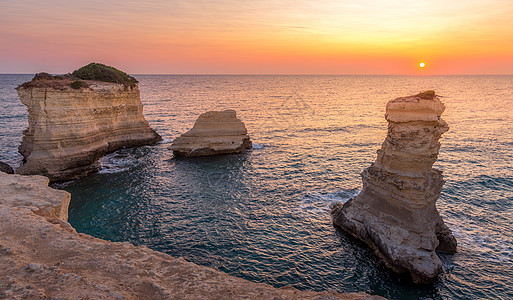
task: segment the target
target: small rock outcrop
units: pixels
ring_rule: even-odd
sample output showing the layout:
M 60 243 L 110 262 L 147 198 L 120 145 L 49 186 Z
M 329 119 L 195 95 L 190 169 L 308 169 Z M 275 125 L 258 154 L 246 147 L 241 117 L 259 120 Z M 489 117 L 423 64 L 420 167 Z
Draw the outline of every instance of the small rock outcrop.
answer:
M 14 171 L 12 167 L 5 163 L 0 161 L 0 172 L 3 172 L 9 174 L 14 174 Z
M 442 271 L 442 263 L 434 250 L 456 253 L 456 241 L 450 230 L 444 223 L 434 204 L 440 195 L 443 186 L 442 171 L 432 168 L 438 156 L 440 145 L 439 140 L 442 134 L 448 130 L 448 125 L 440 117 L 445 109 L 444 105 L 432 90 L 413 96 L 398 98 L 387 103 L 385 119 L 389 122 L 388 134 L 373 164 L 362 172 L 363 189 L 358 195 L 344 204 L 336 204 L 332 209 L 333 224 L 368 244 L 396 273 L 409 272 L 414 282 L 421 283 L 430 281 Z
M 372 296 L 362 293 L 341 294 L 333 292 L 300 291 L 293 288 L 275 288 L 267 284 L 251 282 L 216 270 L 194 264 L 181 258 L 174 258 L 166 254 L 157 252 L 143 246 L 135 246 L 129 243 L 110 242 L 79 233 L 66 221 L 70 194 L 64 191 L 56 190 L 48 187 L 49 180 L 42 176 L 8 175 L 0 172 L 0 245 L 0 299 L 260 299 L 383 299 L 382 297 Z
M 211 111 L 204 113 L 199 116 L 192 129 L 175 139 L 169 148 L 174 154 L 188 157 L 235 153 L 240 153 L 252 148 L 252 143 L 243 122 L 237 117 L 235 110 L 227 110 L 223 111 Z
M 44 73 L 37 74 L 32 81 L 20 85 L 17 89 L 21 102 L 28 107 L 28 129 L 24 130 L 19 152 L 24 156 L 24 163 L 16 172 L 27 175 L 38 174 L 48 176 L 52 181 L 74 179 L 99 170 L 98 159 L 107 153 L 123 147 L 130 147 L 154 143 L 162 139 L 149 125 L 142 113 L 143 109 L 136 79 L 114 68 L 98 64 L 91 64 L 70 74 L 62 76 L 54 76 Z
M 0 205 L 15 208 L 27 208 L 38 215 L 51 219 L 58 219 L 64 221 L 68 221 L 68 208 L 71 197 L 69 193 L 65 191 L 53 189 L 48 187 L 49 181 L 47 177 L 36 175 L 32 176 L 12 175 L 0 173 L 0 188 L 1 194 Z

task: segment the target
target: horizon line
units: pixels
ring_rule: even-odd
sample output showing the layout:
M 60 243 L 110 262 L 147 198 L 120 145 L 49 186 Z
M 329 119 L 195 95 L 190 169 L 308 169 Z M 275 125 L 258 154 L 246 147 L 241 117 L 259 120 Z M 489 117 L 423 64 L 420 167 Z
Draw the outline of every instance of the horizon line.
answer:
M 513 73 L 487 73 L 449 74 L 312 74 L 299 74 L 285 73 L 281 74 L 263 73 L 130 73 L 126 72 L 126 74 L 140 76 L 138 75 L 147 76 L 149 75 L 154 76 L 221 76 L 412 76 L 416 77 L 435 76 L 512 76 Z M 39 73 L 39 72 L 35 73 L 0 73 L 0 75 L 31 75 Z M 49 73 L 55 75 L 60 75 L 69 74 L 70 72 L 66 73 Z

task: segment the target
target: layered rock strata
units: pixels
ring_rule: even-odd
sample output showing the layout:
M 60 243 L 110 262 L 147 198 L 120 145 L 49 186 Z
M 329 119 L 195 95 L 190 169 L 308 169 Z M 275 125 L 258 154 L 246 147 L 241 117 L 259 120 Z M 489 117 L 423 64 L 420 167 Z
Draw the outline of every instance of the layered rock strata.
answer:
M 396 272 L 409 272 L 413 280 L 418 283 L 430 281 L 442 271 L 442 263 L 434 250 L 456 253 L 456 241 L 449 228 L 445 225 L 434 204 L 440 195 L 444 182 L 441 171 L 431 167 L 437 159 L 440 146 L 439 140 L 442 134 L 448 130 L 448 125 L 440 117 L 446 107 L 431 90 L 414 96 L 398 98 L 389 102 L 386 107 L 386 119 L 389 123 L 387 136 L 373 164 L 362 172 L 363 189 L 358 195 L 344 204 L 335 205 L 332 212 L 334 225 L 363 241 L 376 250 L 377 254 Z
M 123 147 L 137 146 L 154 143 L 162 139 L 149 125 L 142 113 L 143 109 L 140 99 L 140 93 L 137 86 L 130 87 L 122 84 L 96 81 L 84 81 L 84 86 L 72 88 L 65 80 L 50 79 L 20 86 L 17 90 L 22 103 L 28 107 L 28 128 L 23 133 L 23 139 L 18 151 L 24 156 L 24 163 L 16 172 L 20 174 L 39 174 L 47 176 L 52 180 L 68 180 L 86 175 L 99 169 L 98 159 L 105 154 Z
M 322 292 L 300 291 L 293 288 L 284 288 L 278 289 L 262 283 L 255 283 L 228 275 L 219 271 L 151 250 L 143 246 L 135 246 L 128 243 L 114 243 L 77 233 L 66 220 L 70 194 L 64 191 L 55 190 L 48 187 L 48 179 L 42 176 L 8 175 L 0 172 L 0 255 L 0 299 L 7 299 L 384 299 L 380 297 L 357 293 L 341 294 L 330 292 Z
M 243 122 L 237 117 L 235 110 L 226 110 L 224 111 L 211 111 L 204 113 L 199 116 L 192 129 L 175 139 L 169 149 L 173 150 L 174 154 L 188 157 L 235 153 L 240 153 L 252 148 L 252 143 Z

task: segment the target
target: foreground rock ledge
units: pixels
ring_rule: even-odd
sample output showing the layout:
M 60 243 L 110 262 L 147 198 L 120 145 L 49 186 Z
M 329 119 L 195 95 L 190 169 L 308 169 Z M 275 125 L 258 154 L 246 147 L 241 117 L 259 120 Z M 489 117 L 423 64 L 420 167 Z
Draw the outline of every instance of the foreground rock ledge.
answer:
M 437 158 L 440 146 L 439 140 L 442 134 L 448 130 L 448 126 L 440 117 L 446 107 L 433 92 L 429 91 L 413 96 L 398 98 L 389 102 L 386 108 L 386 118 L 389 123 L 387 136 L 373 164 L 362 172 L 363 189 L 356 197 L 343 204 L 334 205 L 332 213 L 334 225 L 363 241 L 376 250 L 377 254 L 397 273 L 409 272 L 414 282 L 421 283 L 430 281 L 442 271 L 442 264 L 435 250 L 451 253 L 456 252 L 456 241 L 448 227 L 444 223 L 434 204 L 440 195 L 443 185 L 442 172 L 431 167 Z
M 151 250 L 143 246 L 137 246 L 127 243 L 114 243 L 77 233 L 66 220 L 70 193 L 52 189 L 47 186 L 49 180 L 42 176 L 32 176 L 10 175 L 0 172 L 0 253 L 0 299 L 12 298 L 17 299 L 206 299 L 384 299 L 380 297 L 357 293 L 341 294 L 330 292 L 321 293 L 285 288 L 277 289 L 265 284 L 255 283 L 228 275 L 222 272 Z
M 175 139 L 169 148 L 174 154 L 187 157 L 198 156 L 203 156 L 223 154 L 240 153 L 252 148 L 252 143 L 243 122 L 237 117 L 235 110 L 227 110 L 223 111 L 211 111 L 204 113 L 199 116 L 192 129 Z
M 80 81 L 84 85 L 73 88 L 69 79 L 52 79 L 50 74 L 50 79 L 35 79 L 20 86 L 17 90 L 22 103 L 28 107 L 28 129 L 23 132 L 23 139 L 19 149 L 24 158 L 24 163 L 16 172 L 20 174 L 31 175 L 36 174 L 48 176 L 52 181 L 73 179 L 84 176 L 99 169 L 98 159 L 107 153 L 125 147 L 131 147 L 154 143 L 162 139 L 149 125 L 142 113 L 143 109 L 137 85 L 129 86 L 117 83 L 97 81 Z

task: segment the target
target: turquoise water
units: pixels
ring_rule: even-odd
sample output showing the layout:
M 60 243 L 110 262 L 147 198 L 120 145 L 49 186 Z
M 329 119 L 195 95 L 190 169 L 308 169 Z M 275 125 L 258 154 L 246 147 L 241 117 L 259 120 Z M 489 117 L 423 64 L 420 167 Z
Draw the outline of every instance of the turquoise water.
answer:
M 130 241 L 244 278 L 277 286 L 291 285 L 300 289 L 333 290 L 341 292 L 364 291 L 394 299 L 513 299 L 513 128 L 513 76 L 441 76 L 427 77 L 371 76 L 141 76 L 139 78 L 145 117 L 165 140 L 156 145 L 117 151 L 103 159 L 104 168 L 99 174 L 57 186 L 72 193 L 69 222 L 79 231 L 112 241 Z M 445 272 L 432 284 L 420 286 L 411 284 L 408 279 L 391 274 L 366 247 L 334 229 L 330 221 L 329 206 L 338 201 L 345 201 L 361 188 L 359 173 L 372 162 L 386 134 L 385 103 L 395 97 L 409 95 L 432 88 L 442 96 L 447 108 L 443 116 L 451 130 L 444 134 L 437 167 L 444 171 L 446 183 L 437 205 L 441 214 L 458 239 L 460 253 L 442 256 Z M 190 159 L 175 158 L 167 148 L 171 140 L 190 128 L 199 114 L 208 110 L 236 109 L 248 129 L 256 148 L 244 154 Z M 26 111 L 17 98 L 13 87 L 32 77 L 28 75 L 0 75 L 0 159 L 15 166 L 22 160 L 16 149 L 26 126 Z

